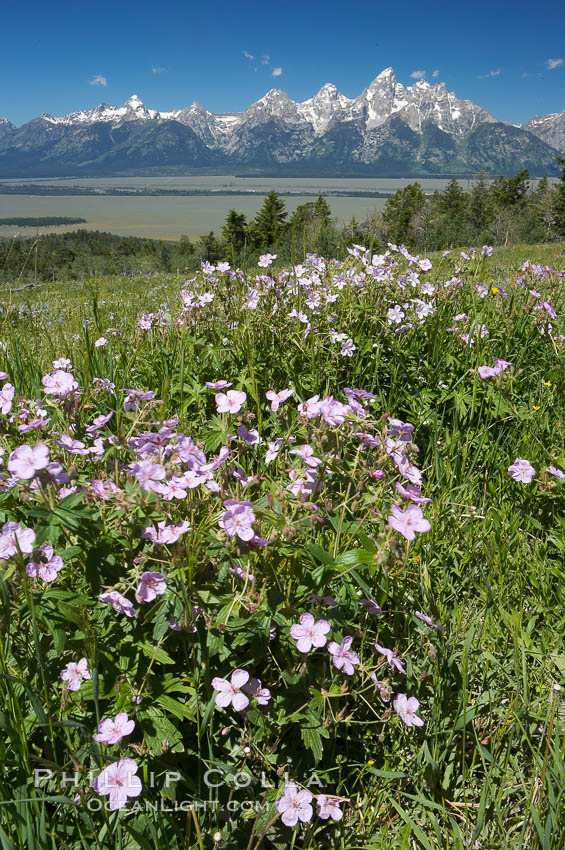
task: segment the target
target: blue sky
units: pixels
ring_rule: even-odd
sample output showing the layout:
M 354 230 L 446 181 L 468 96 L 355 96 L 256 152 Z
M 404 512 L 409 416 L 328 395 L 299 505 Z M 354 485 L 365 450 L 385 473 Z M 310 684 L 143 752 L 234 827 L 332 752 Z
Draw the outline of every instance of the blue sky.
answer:
M 134 92 L 149 106 L 163 110 L 186 106 L 196 99 L 213 112 L 242 110 L 272 87 L 283 88 L 295 101 L 311 97 L 325 82 L 333 82 L 346 96 L 356 96 L 384 68 L 392 65 L 400 82 L 408 85 L 424 72 L 429 82 L 444 81 L 450 90 L 485 107 L 501 120 L 520 122 L 534 115 L 565 110 L 565 2 L 510 0 L 384 3 L 379 0 L 280 0 L 276 3 L 242 0 L 198 2 L 102 0 L 92 3 L 2 0 L 0 55 L 0 114 L 19 126 L 44 111 L 57 115 L 103 102 L 119 106 Z

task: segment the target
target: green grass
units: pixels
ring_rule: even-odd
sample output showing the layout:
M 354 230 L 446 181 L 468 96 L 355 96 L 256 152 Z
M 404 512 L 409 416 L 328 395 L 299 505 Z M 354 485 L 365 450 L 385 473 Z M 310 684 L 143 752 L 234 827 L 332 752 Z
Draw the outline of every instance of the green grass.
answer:
M 199 278 L 187 288 L 216 294 L 210 307 L 189 312 L 180 326 L 182 277 L 161 275 L 141 280 L 107 277 L 2 295 L 0 366 L 23 400 L 41 399 L 52 420 L 46 431 L 23 434 L 4 416 L 4 461 L 17 444 L 45 442 L 81 486 L 96 477 L 115 479 L 126 492 L 121 506 L 74 494 L 61 501 L 51 487 L 39 495 L 18 486 L 0 496 L 0 521 L 16 519 L 64 554 L 65 567 L 52 585 L 26 579 L 21 558 L 5 562 L 2 595 L 0 678 L 0 848 L 195 848 L 230 848 L 368 850 L 383 848 L 561 850 L 565 844 L 565 646 L 565 483 L 544 472 L 550 463 L 565 471 L 564 277 L 520 272 L 524 260 L 565 269 L 563 248 L 519 246 L 454 267 L 454 258 L 432 257 L 434 268 L 419 278 L 439 284 L 457 274 L 463 285 L 435 289 L 435 313 L 398 336 L 386 320 L 388 308 L 423 294 L 398 285 L 404 259 L 391 280 L 344 287 L 336 301 L 314 314 L 305 306 L 306 287 L 273 312 L 273 289 L 265 289 L 257 310 L 245 310 L 245 295 L 255 270 L 238 280 Z M 288 494 L 290 453 L 265 464 L 265 448 L 230 442 L 231 464 L 258 478 L 246 488 L 218 473 L 223 495 L 192 489 L 186 500 L 167 502 L 124 483 L 119 464 L 131 462 L 127 441 L 137 432 L 153 430 L 174 414 L 181 418 L 176 430 L 195 438 L 210 460 L 242 421 L 268 441 L 294 435 L 327 459 L 315 510 Z M 98 813 L 71 802 L 75 792 L 55 782 L 34 788 L 33 768 L 79 769 L 85 789 L 87 771 L 107 765 L 108 751 L 91 744 L 98 719 L 132 709 L 131 694 L 144 692 L 135 722 L 143 732 L 123 752 L 139 761 L 145 799 L 158 800 L 160 788 L 150 789 L 149 774 L 178 769 L 182 776 L 176 799 L 216 800 L 217 808 L 178 811 Z M 431 530 L 408 543 L 386 523 L 397 474 L 381 447 L 359 452 L 346 425 L 336 428 L 297 418 L 296 403 L 318 393 L 344 400 L 343 387 L 363 388 L 375 395 L 369 418 L 354 427 L 382 432 L 387 414 L 415 424 L 415 438 Z M 296 831 L 276 821 L 267 829 L 285 772 L 302 784 L 314 768 L 327 792 L 343 798 L 344 819 L 334 826 L 316 819 Z M 176 608 L 188 627 L 177 633 L 164 626 L 165 606 L 155 601 L 133 625 L 96 600 L 101 586 L 115 586 L 132 599 L 139 563 L 170 576 Z M 362 664 L 351 678 L 332 670 L 319 651 L 302 667 L 287 629 L 304 610 L 332 620 L 332 640 L 351 634 Z M 274 694 L 269 708 L 245 716 L 214 708 L 210 677 L 228 675 L 235 666 L 251 669 Z M 228 545 L 217 523 L 225 496 L 253 501 L 266 548 L 251 552 Z M 115 411 L 108 432 L 117 439 L 97 465 L 56 448 L 56 431 L 90 442 L 84 429 L 95 415 Z M 58 357 L 69 357 L 83 393 L 77 405 L 55 403 L 43 395 L 41 379 Z M 407 729 L 371 684 L 370 671 L 397 691 L 417 696 L 425 727 Z M 164 518 L 193 525 L 183 544 L 156 551 L 139 538 L 140 528 Z M 218 416 L 204 381 L 226 378 L 248 394 L 240 416 Z M 202 776 L 210 765 L 227 775 L 265 772 L 274 789 L 206 788 Z M 75 694 L 62 694 L 58 673 L 66 662 L 84 656 L 97 674 Z M 407 663 L 406 677 L 390 674 L 369 649 L 375 641 L 398 650 Z M 152 389 L 162 404 L 150 402 L 146 412 L 124 413 L 123 389 Z M 246 797 L 270 805 L 257 821 L 248 814 L 221 815 L 228 800 Z M 506 471 L 518 456 L 530 460 L 537 473 L 529 485 L 513 481 Z M 266 406 L 265 391 L 293 386 L 296 396 L 275 415 Z M 495 357 L 512 362 L 497 379 L 480 380 L 475 370 Z M 541 313 L 532 307 L 549 298 L 557 314 L 550 332 L 540 333 Z M 357 593 L 374 598 L 384 611 L 377 619 L 358 613 Z M 338 613 L 306 604 L 311 593 L 331 594 L 339 601 Z M 349 359 L 328 336 L 332 328 L 352 338 L 357 348 Z M 252 571 L 256 583 L 245 585 L 228 573 L 228 564 Z M 413 617 L 416 609 L 432 615 L 446 630 L 438 633 Z M 483 324 L 489 333 L 467 346 L 459 335 Z M 138 315 L 163 310 L 149 331 L 138 327 Z M 115 396 L 96 391 L 95 376 L 115 382 Z M 309 313 L 312 331 L 288 314 L 291 306 Z M 203 609 L 193 637 L 192 605 Z M 277 642 L 269 647 L 269 625 L 277 625 Z M 313 289 L 325 289 L 331 265 Z M 376 482 L 371 473 L 382 466 L 386 478 Z

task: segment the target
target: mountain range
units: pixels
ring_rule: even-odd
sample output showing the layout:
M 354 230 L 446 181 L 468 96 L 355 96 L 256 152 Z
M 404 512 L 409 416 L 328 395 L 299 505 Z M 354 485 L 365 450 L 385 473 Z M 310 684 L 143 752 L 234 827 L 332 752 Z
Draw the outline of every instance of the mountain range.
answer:
M 556 156 L 565 152 L 565 111 L 533 118 L 523 124 L 501 123 L 485 109 L 448 91 L 444 83 L 432 85 L 423 79 L 408 87 L 398 82 L 392 68 L 384 69 L 357 98 L 347 98 L 333 84 L 326 84 L 310 100 L 295 102 L 282 90 L 272 89 L 241 113 L 213 114 L 196 102 L 185 108 L 162 112 L 148 107 L 134 94 L 120 108 L 104 104 L 57 118 L 45 113 L 18 128 L 0 117 L 0 177 L 97 176 L 161 173 L 219 173 L 278 176 L 388 176 L 392 177 L 471 176 L 482 170 L 492 174 L 512 174 L 527 167 L 532 175 L 558 174 Z

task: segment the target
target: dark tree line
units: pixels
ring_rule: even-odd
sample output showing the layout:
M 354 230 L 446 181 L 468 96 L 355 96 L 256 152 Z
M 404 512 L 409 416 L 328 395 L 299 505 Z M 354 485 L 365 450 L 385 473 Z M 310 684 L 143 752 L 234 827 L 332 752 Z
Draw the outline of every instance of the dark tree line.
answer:
M 258 255 L 268 252 L 276 253 L 279 263 L 300 263 L 310 251 L 329 257 L 343 258 L 350 244 L 357 243 L 381 249 L 389 242 L 401 243 L 424 252 L 481 244 L 537 243 L 562 240 L 565 236 L 565 159 L 560 158 L 561 180 L 553 186 L 544 178 L 532 187 L 527 169 L 511 177 L 498 177 L 494 181 L 481 174 L 467 192 L 456 179 L 428 197 L 419 183 L 409 184 L 387 200 L 381 213 L 377 210 L 360 222 L 354 217 L 340 227 L 333 217 L 329 204 L 323 196 L 301 205 L 290 215 L 284 201 L 275 191 L 270 192 L 252 221 L 233 209 L 229 211 L 220 233 L 209 232 L 195 241 L 183 235 L 177 243 L 82 230 L 60 235 L 44 235 L 36 238 L 0 239 L 0 282 L 66 279 L 88 275 L 117 274 L 144 274 L 158 271 L 188 273 L 197 269 L 205 259 L 213 263 L 224 260 L 243 268 L 256 268 Z

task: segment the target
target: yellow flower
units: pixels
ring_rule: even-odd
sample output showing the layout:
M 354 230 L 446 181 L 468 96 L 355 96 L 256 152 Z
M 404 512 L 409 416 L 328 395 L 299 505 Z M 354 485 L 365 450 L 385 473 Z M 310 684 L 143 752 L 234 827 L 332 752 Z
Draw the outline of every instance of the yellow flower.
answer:
M 551 381 L 544 381 L 544 386 L 548 387 L 552 386 L 552 385 Z
M 500 291 L 497 287 L 493 286 L 491 290 L 493 292 L 491 293 L 495 295 Z
M 533 405 L 533 410 L 535 411 L 537 411 L 541 408 L 539 407 L 541 406 Z
M 373 766 L 375 762 L 372 759 L 367 762 L 367 766 L 371 767 L 372 766 Z

